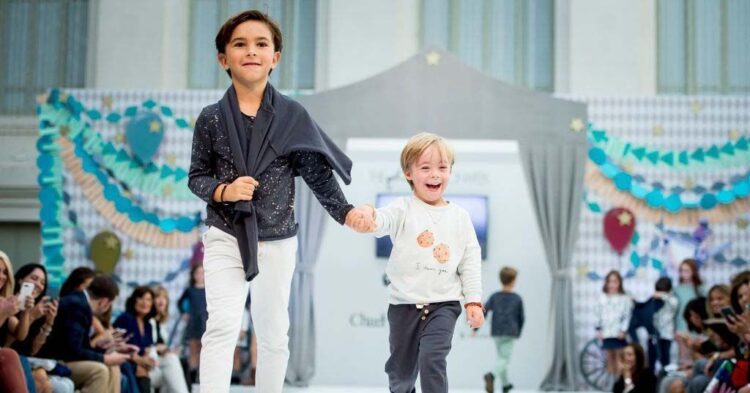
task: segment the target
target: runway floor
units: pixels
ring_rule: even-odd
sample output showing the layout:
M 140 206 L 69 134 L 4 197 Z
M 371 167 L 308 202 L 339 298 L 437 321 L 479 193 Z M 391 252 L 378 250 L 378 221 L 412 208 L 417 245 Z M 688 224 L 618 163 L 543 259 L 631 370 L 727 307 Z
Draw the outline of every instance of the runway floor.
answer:
M 284 392 L 287 393 L 382 393 L 388 390 L 386 387 L 354 387 L 338 386 L 332 387 L 328 386 L 313 386 L 306 388 L 285 387 Z M 232 386 L 230 393 L 254 393 L 256 389 L 246 386 Z M 485 393 L 484 389 L 455 389 L 451 388 L 450 393 Z M 513 393 L 541 393 L 541 391 L 529 390 L 513 390 Z M 199 391 L 198 386 L 196 385 L 192 388 L 192 393 L 198 393 Z M 496 392 L 500 392 L 501 390 L 497 388 Z

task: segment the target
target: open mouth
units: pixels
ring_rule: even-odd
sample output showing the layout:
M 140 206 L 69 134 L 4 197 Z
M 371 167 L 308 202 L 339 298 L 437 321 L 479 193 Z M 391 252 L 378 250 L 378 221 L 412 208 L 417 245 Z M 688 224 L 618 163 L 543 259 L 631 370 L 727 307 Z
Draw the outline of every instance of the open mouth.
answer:
M 245 63 L 243 64 L 241 65 L 243 66 L 260 66 L 260 63 Z
M 441 184 L 434 185 L 428 184 L 426 184 L 427 189 L 430 190 L 435 191 L 440 189 L 441 185 Z

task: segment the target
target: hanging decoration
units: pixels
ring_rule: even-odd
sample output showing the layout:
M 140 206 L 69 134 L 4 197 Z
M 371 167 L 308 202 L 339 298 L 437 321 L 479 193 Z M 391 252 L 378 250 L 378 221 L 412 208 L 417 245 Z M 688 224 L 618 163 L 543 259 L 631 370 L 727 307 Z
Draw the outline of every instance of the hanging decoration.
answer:
M 603 221 L 603 228 L 605 237 L 614 251 L 621 256 L 634 234 L 636 225 L 636 218 L 630 210 L 620 207 L 616 207 L 608 211 L 605 215 Z

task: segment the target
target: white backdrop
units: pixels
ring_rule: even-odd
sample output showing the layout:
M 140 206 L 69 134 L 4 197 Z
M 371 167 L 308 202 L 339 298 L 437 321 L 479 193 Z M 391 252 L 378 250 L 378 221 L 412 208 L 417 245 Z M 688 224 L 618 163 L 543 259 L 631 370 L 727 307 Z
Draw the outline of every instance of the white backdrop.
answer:
M 450 141 L 456 150 L 456 162 L 448 193 L 486 195 L 489 201 L 488 258 L 483 263 L 484 299 L 499 288 L 498 272 L 501 265 L 512 265 L 520 270 L 516 291 L 524 298 L 527 318 L 522 336 L 516 346 L 509 372 L 516 387 L 522 389 L 537 389 L 549 363 L 548 341 L 550 277 L 515 143 L 504 141 Z M 387 386 L 387 378 L 383 370 L 388 355 L 387 290 L 382 280 L 387 260 L 375 258 L 375 241 L 373 236 L 354 233 L 344 227 L 329 223 L 316 269 L 315 301 L 317 342 L 317 370 L 312 384 L 332 385 Z M 353 204 L 374 203 L 379 192 L 410 192 L 401 174 L 398 163 L 400 151 L 406 141 L 386 140 L 349 140 L 347 152 L 355 163 L 352 174 L 353 182 L 344 192 Z M 452 351 L 448 359 L 449 378 L 452 388 L 481 388 L 482 375 L 493 367 L 495 359 L 494 346 L 489 336 L 489 323 L 482 328 L 477 337 L 472 337 L 463 315 L 457 325 Z

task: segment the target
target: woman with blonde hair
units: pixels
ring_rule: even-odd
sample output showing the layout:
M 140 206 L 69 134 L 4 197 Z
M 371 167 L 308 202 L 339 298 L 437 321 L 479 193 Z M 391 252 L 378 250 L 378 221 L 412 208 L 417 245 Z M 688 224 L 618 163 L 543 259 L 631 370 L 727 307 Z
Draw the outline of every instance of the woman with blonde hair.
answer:
M 158 358 L 157 366 L 152 369 L 150 373 L 150 378 L 154 387 L 158 387 L 167 393 L 188 393 L 188 388 L 184 376 L 184 372 L 177 354 L 169 349 L 167 329 L 169 318 L 169 293 L 163 286 L 158 286 L 153 289 L 155 295 L 153 305 L 155 312 L 155 316 L 149 320 L 152 327 L 153 340 Z

